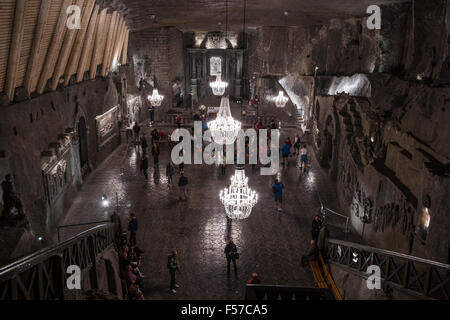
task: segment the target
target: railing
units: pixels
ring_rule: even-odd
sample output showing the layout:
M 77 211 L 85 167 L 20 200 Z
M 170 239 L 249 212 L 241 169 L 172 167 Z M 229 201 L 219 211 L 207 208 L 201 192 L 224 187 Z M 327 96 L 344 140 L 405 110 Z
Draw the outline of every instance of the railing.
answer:
M 317 193 L 318 195 L 321 207 L 320 208 L 320 214 L 322 222 L 327 225 L 336 227 L 342 229 L 343 232 L 347 234 L 350 232 L 349 227 L 349 217 L 345 215 L 339 213 L 333 210 L 328 208 L 323 204 L 319 193 Z
M 369 265 L 377 265 L 380 269 L 381 275 L 381 279 L 384 283 L 407 293 L 421 298 L 450 299 L 450 265 L 441 263 L 391 251 L 375 248 L 354 243 L 333 239 L 329 239 L 327 245 L 327 257 L 329 262 L 340 266 L 347 270 L 365 278 L 369 276 L 366 272 Z
M 331 293 L 329 289 L 321 288 L 312 288 L 294 287 L 274 285 L 268 285 L 246 284 L 246 292 L 245 299 L 248 300 L 334 300 L 333 294 Z
M 81 270 L 89 269 L 91 271 L 89 279 L 91 284 L 91 288 L 98 287 L 96 271 L 96 258 L 102 252 L 115 244 L 118 227 L 117 223 L 109 223 L 94 227 L 82 233 L 63 242 L 41 250 L 13 262 L 0 268 L 0 300 L 63 300 L 68 273 L 67 275 L 66 271 L 68 266 L 73 265 L 79 266 Z
M 77 227 L 90 225 L 95 224 L 99 225 L 100 224 L 104 224 L 110 222 L 107 220 L 101 220 L 103 221 L 98 221 L 83 223 L 71 224 L 65 225 L 61 225 L 57 227 L 57 231 L 58 243 L 62 242 L 61 241 L 60 229 L 66 228 Z

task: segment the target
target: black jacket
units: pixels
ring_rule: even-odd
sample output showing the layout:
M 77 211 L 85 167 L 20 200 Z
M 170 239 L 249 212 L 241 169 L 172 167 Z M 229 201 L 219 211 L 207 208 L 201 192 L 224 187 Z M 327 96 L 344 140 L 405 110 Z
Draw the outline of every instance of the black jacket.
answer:
M 181 176 L 179 179 L 178 185 L 180 186 L 184 186 L 188 184 L 188 178 L 184 176 Z
M 128 225 L 128 231 L 133 232 L 137 232 L 138 227 L 138 223 L 137 219 L 134 219 L 130 220 L 130 221 Z
M 237 248 L 235 244 L 231 245 L 229 244 L 227 244 L 224 250 L 224 252 L 227 258 L 232 257 L 237 253 Z
M 312 233 L 317 234 L 319 234 L 322 224 L 320 220 L 318 221 L 316 221 L 315 218 L 312 222 Z

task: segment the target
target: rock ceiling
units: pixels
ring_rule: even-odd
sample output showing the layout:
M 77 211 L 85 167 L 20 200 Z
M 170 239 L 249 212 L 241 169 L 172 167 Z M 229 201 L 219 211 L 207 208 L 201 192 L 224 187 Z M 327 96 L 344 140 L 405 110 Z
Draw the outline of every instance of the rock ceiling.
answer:
M 123 14 L 132 30 L 138 30 L 153 27 L 174 26 L 183 31 L 210 31 L 215 30 L 224 31 L 226 23 L 226 0 L 99 0 L 101 4 L 119 11 Z M 369 5 L 376 4 L 380 5 L 385 4 L 404 2 L 411 2 L 407 0 L 247 0 L 246 25 L 250 28 L 261 26 L 295 26 L 318 25 L 324 24 L 332 18 L 345 18 L 365 15 L 366 9 Z M 228 30 L 242 31 L 243 23 L 243 16 L 244 0 L 228 0 Z

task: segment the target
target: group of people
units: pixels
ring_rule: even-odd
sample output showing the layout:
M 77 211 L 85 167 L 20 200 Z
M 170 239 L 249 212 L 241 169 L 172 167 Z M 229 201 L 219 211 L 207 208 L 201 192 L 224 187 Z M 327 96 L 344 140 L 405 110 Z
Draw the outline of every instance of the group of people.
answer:
M 289 164 L 289 156 L 298 157 L 299 155 L 299 168 L 301 173 L 306 172 L 308 159 L 308 152 L 306 144 L 301 144 L 301 142 L 299 134 L 296 134 L 295 139 L 293 145 L 289 137 L 286 139 L 281 147 L 281 151 L 283 162 L 283 167 L 287 167 Z M 291 153 L 292 146 L 295 152 Z
M 124 230 L 122 234 L 119 250 L 119 256 L 121 269 L 121 273 L 120 275 L 125 288 L 124 297 L 128 300 L 143 300 L 144 298 L 142 291 L 144 286 L 143 283 L 144 275 L 140 269 L 142 262 L 143 252 L 137 245 L 136 235 L 138 228 L 138 221 L 135 214 L 131 212 L 128 227 L 129 237 L 127 240 L 127 234 Z

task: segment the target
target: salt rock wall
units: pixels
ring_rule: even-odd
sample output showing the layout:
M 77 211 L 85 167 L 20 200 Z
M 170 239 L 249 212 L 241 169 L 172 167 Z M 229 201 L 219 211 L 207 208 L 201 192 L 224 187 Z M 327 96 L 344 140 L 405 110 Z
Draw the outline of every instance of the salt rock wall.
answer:
M 390 75 L 370 75 L 372 94 L 371 98 L 359 97 L 352 97 L 346 94 L 334 96 L 320 96 L 316 99 L 313 112 L 313 145 L 321 163 L 338 182 L 338 195 L 342 209 L 349 215 L 354 231 L 362 237 L 364 242 L 374 246 L 407 253 L 447 263 L 450 240 L 447 230 L 450 226 L 448 215 L 450 183 L 450 159 L 448 143 L 450 136 L 448 125 L 450 118 L 448 100 L 450 88 L 433 88 L 419 82 L 407 82 Z M 425 229 L 423 213 L 426 207 L 430 215 L 427 227 Z
M 112 79 L 109 77 L 105 79 L 100 78 L 68 87 L 63 90 L 47 93 L 32 99 L 0 108 L 0 148 L 3 152 L 3 162 L 7 163 L 11 174 L 15 175 L 14 183 L 17 192 L 21 194 L 21 199 L 33 233 L 37 236 L 45 235 L 56 227 L 69 207 L 77 189 L 82 183 L 82 175 L 80 169 L 79 144 L 72 144 L 79 142 L 77 130 L 81 119 L 86 121 L 87 133 L 85 141 L 87 145 L 87 165 L 85 174 L 97 167 L 120 143 L 120 136 L 118 128 L 120 119 L 115 119 L 112 123 L 114 131 L 110 133 L 111 138 L 100 149 L 96 127 L 96 117 L 105 113 L 118 105 L 118 93 Z M 44 159 L 57 160 L 59 151 L 65 147 L 66 173 L 64 178 L 59 176 L 59 169 L 55 167 L 55 179 L 59 177 L 55 183 L 46 186 L 42 164 Z M 58 197 L 49 205 L 49 191 L 59 191 Z
M 130 33 L 130 61 L 133 65 L 135 82 L 138 87 L 141 79 L 144 79 L 148 84 L 141 92 L 142 96 L 146 97 L 151 94 L 154 86 L 156 86 L 160 94 L 164 95 L 164 99 L 161 106 L 155 110 L 155 115 L 157 119 L 160 115 L 173 107 L 174 98 L 177 94 L 177 90 L 184 90 L 184 61 L 182 33 L 177 29 L 169 26 L 165 28 L 152 28 Z

